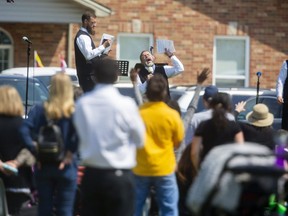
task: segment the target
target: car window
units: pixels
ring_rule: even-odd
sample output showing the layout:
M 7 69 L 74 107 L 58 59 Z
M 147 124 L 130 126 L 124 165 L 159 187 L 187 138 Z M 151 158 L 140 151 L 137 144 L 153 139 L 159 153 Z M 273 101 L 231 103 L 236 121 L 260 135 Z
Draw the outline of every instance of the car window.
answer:
M 48 99 L 48 92 L 43 85 L 42 83 L 42 85 L 38 82 L 34 81 L 34 82 L 29 81 L 28 84 L 28 97 L 27 101 L 29 106 L 34 104 L 43 102 Z M 10 85 L 16 88 L 22 100 L 23 104 L 27 103 L 26 102 L 26 79 L 16 80 L 18 79 L 0 79 L 0 85 Z
M 50 75 L 46 76 L 33 76 L 45 84 L 46 87 L 49 87 L 50 85 L 52 76 Z M 73 75 L 69 75 L 72 81 L 73 82 L 79 81 L 78 80 L 77 76 Z
M 266 105 L 269 109 L 269 113 L 270 111 L 274 116 L 274 118 L 281 118 L 282 114 L 282 106 L 277 103 L 277 101 L 276 97 L 268 96 L 259 96 L 258 101 L 258 103 L 262 103 Z M 256 103 L 256 97 L 252 97 L 254 98 L 251 98 L 246 101 L 245 110 L 238 115 L 237 119 L 240 120 L 244 120 L 246 119 L 246 115 L 253 110 L 253 107 Z

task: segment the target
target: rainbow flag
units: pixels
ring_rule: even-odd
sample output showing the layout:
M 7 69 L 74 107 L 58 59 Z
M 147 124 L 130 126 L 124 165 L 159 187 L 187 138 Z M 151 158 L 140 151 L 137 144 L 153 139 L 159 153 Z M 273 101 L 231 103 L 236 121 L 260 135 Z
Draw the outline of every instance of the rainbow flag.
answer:
M 38 51 L 34 51 L 34 67 L 44 67 L 44 66 L 37 52 Z

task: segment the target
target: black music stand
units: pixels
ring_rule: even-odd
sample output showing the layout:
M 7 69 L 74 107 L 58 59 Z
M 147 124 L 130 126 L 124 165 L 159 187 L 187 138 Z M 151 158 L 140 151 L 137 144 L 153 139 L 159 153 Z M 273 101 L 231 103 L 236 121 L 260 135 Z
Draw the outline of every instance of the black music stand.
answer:
M 129 62 L 130 61 L 120 60 L 116 60 L 117 63 L 119 68 L 120 73 L 119 76 L 128 76 Z

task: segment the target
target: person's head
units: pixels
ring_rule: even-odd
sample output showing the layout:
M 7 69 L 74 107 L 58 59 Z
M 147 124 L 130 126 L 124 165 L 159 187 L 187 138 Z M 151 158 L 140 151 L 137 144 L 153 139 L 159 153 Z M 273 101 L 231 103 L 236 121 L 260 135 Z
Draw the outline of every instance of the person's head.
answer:
M 86 11 L 82 16 L 82 26 L 87 29 L 88 33 L 92 35 L 95 35 L 96 33 L 95 29 L 97 24 L 96 19 L 97 18 L 95 13 L 91 11 Z
M 159 74 L 155 74 L 154 76 L 149 79 L 147 83 L 146 94 L 148 100 L 151 101 L 155 102 L 158 101 L 163 101 L 166 99 L 167 95 L 167 81 L 163 76 Z
M 250 124 L 257 127 L 268 127 L 272 125 L 274 120 L 274 118 L 273 114 L 269 112 L 269 109 L 265 104 L 259 103 L 255 105 L 254 104 L 253 110 L 246 115 L 246 119 L 248 122 Z
M 1 103 L 0 110 L 0 114 L 10 116 L 21 116 L 21 118 L 24 114 L 24 109 L 21 98 L 19 94 L 16 89 L 12 86 L 6 85 L 2 85 L 4 86 L 0 86 L 0 105 Z
M 54 119 L 58 119 L 62 117 L 70 117 L 71 115 L 74 111 L 74 97 L 73 88 L 72 84 L 71 79 L 68 75 L 62 72 L 60 72 L 52 76 L 51 83 L 50 92 L 48 101 L 44 103 L 45 110 L 49 118 Z
M 150 66 L 154 65 L 154 62 L 155 58 L 149 51 L 145 50 L 141 52 L 140 55 L 140 59 L 141 63 L 145 66 Z
M 211 100 L 210 103 L 210 108 L 212 108 L 213 112 L 212 119 L 214 123 L 217 127 L 217 130 L 221 130 L 227 126 L 228 122 L 228 120 L 226 116 L 227 114 L 228 113 L 232 111 L 232 107 L 231 96 L 227 93 L 219 92 L 214 95 L 213 95 Z
M 108 84 L 112 84 L 116 82 L 120 73 L 119 68 L 117 64 L 116 60 L 112 59 L 113 58 L 106 56 L 108 57 L 106 57 L 92 61 L 92 71 L 93 77 L 96 83 Z
M 210 100 L 210 107 L 215 110 L 220 108 L 224 110 L 226 112 L 231 112 L 232 110 L 232 105 L 231 96 L 227 93 L 221 92 L 217 92 L 219 93 L 214 94 Z
M 205 107 L 210 107 L 210 103 L 211 101 L 213 96 L 218 93 L 218 88 L 216 86 L 212 85 L 208 86 L 207 86 L 204 91 L 203 100 L 203 102 Z

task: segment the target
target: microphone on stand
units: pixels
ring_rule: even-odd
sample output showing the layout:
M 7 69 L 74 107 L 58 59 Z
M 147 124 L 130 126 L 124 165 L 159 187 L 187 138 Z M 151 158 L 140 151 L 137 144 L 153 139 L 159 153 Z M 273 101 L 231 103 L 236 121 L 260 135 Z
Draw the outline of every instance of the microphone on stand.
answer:
M 31 46 L 32 42 L 25 36 L 23 36 L 22 38 L 26 43 L 27 41 L 27 70 L 26 85 L 25 107 L 25 119 L 28 118 L 28 90 L 29 84 L 28 86 L 29 76 L 29 64 L 30 54 Z
M 259 98 L 259 87 L 260 83 L 259 80 L 262 74 L 261 72 L 257 72 L 256 74 L 258 78 L 257 83 L 257 89 L 256 100 L 256 104 L 258 104 Z
M 22 39 L 26 42 L 30 44 L 32 44 L 32 42 L 25 36 L 23 36 Z

